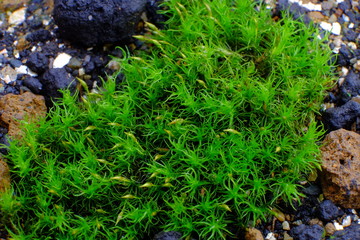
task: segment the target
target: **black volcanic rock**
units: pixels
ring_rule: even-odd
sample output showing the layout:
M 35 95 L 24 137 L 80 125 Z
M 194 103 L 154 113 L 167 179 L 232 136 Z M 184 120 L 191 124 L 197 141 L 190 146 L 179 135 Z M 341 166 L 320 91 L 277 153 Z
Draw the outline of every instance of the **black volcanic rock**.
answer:
M 63 68 L 53 68 L 51 69 L 50 69 L 45 72 L 40 80 L 42 85 L 42 95 L 44 95 L 46 102 L 46 103 L 49 108 L 52 104 L 51 100 L 56 100 L 56 98 L 58 98 L 62 97 L 62 93 L 58 90 L 67 89 L 67 88 L 72 92 L 74 92 L 76 87 L 76 80 Z
M 325 128 L 330 131 L 335 130 L 342 128 L 347 129 L 351 129 L 351 125 L 356 121 L 359 116 L 360 118 L 360 104 L 355 101 L 351 100 L 339 107 L 331 108 L 327 109 L 323 114 L 322 117 L 324 124 Z
M 346 103 L 348 101 L 353 97 L 355 97 L 359 95 L 360 93 L 360 78 L 359 74 L 354 72 L 355 71 L 350 71 L 346 77 L 344 82 L 343 83 L 340 88 L 340 96 L 339 103 L 342 104 Z
M 26 65 L 33 71 L 40 74 L 44 72 L 48 69 L 49 65 L 49 61 L 45 54 L 38 52 L 34 52 L 30 54 L 27 60 Z
M 130 41 L 131 36 L 135 34 L 135 30 L 140 20 L 140 16 L 145 10 L 146 4 L 146 0 L 110 0 L 106 1 L 100 0 L 55 0 L 53 16 L 55 21 L 59 28 L 59 32 L 62 37 L 76 44 L 80 44 L 86 46 L 91 46 L 100 45 L 106 43 L 126 43 Z

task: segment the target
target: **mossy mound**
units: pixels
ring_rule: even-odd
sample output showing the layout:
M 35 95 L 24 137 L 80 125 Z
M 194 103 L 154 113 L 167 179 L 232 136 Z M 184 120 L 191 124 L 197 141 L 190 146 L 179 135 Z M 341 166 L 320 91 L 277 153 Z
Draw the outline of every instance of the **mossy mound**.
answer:
M 12 166 L 13 190 L 2 196 L 1 208 L 15 239 L 146 239 L 157 231 L 173 230 L 198 239 L 223 239 L 233 234 L 230 226 L 242 227 L 271 213 L 270 208 L 280 199 L 290 202 L 299 198 L 298 183 L 308 173 L 319 166 L 319 148 L 316 144 L 323 132 L 316 125 L 314 115 L 318 110 L 326 89 L 331 81 L 329 61 L 330 52 L 318 38 L 316 30 L 287 18 L 274 22 L 266 9 L 256 10 L 250 0 L 195 1 L 189 0 L 171 0 L 165 2 L 168 28 L 161 31 L 149 23 L 150 35 L 136 37 L 154 46 L 150 53 L 140 53 L 119 60 L 124 81 L 116 85 L 115 76 L 109 78 L 98 93 L 88 93 L 78 102 L 79 94 L 72 96 L 67 91 L 51 111 L 48 120 L 35 123 L 24 123 L 24 138 L 11 144 L 8 159 Z

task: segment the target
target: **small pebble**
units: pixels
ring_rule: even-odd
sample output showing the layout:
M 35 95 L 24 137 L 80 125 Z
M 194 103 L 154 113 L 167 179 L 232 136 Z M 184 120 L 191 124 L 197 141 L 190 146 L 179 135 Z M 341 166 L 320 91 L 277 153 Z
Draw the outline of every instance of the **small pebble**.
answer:
M 11 15 L 9 17 L 8 23 L 11 25 L 18 25 L 22 23 L 26 20 L 26 8 L 21 8 L 11 13 Z
M 262 233 L 258 229 L 251 227 L 252 228 L 248 228 L 246 229 L 245 238 L 247 240 L 264 240 Z
M 19 74 L 28 74 L 28 67 L 24 65 L 22 65 L 20 66 L 15 68 L 16 72 Z
M 357 48 L 357 47 L 356 43 L 352 42 L 350 42 L 347 44 L 351 50 L 356 50 Z
M 326 236 L 330 236 L 334 234 L 336 230 L 336 229 L 333 223 L 330 222 L 326 224 L 324 228 L 325 228 L 326 234 Z
M 343 14 L 342 17 L 344 21 L 345 22 L 349 22 L 350 20 L 350 19 L 347 15 Z
M 343 225 L 341 226 L 346 227 L 351 225 L 351 216 L 347 216 L 343 219 L 342 224 Z
M 334 14 L 333 13 L 327 21 L 328 23 L 332 23 L 337 22 L 337 16 Z
M 347 75 L 349 71 L 348 68 L 344 67 L 342 67 L 341 70 L 342 75 L 340 76 L 346 76 Z
M 302 224 L 303 224 L 301 220 L 296 220 L 298 221 L 294 221 L 293 224 L 298 226 Z
M 265 238 L 265 240 L 276 240 L 275 235 L 274 237 L 274 233 L 270 232 L 270 234 L 269 232 Z
M 341 33 L 341 27 L 340 23 L 336 22 L 332 24 L 332 27 L 331 32 L 336 35 L 340 35 Z
M 55 59 L 53 63 L 53 68 L 61 68 L 68 64 L 71 58 L 72 58 L 69 54 L 65 53 L 60 53 Z
M 113 60 L 108 63 L 108 68 L 114 71 L 116 71 L 120 69 L 120 65 L 118 61 Z
M 77 57 L 72 57 L 67 65 L 69 67 L 73 69 L 79 69 L 81 67 L 82 63 Z
M 356 64 L 355 62 L 353 66 L 354 68 L 355 69 L 359 71 L 360 71 L 360 60 L 357 60 Z
M 334 226 L 337 231 L 339 231 L 344 229 L 342 225 L 335 221 L 334 222 Z
M 321 226 L 323 226 L 322 220 L 321 222 L 318 218 L 313 218 L 315 219 L 311 219 L 309 222 L 309 225 L 312 225 L 317 224 Z
M 292 238 L 287 232 L 284 232 L 284 237 L 283 235 L 284 238 L 282 239 L 287 240 L 293 240 L 293 236 Z
M 322 7 L 322 11 L 323 9 L 324 11 L 332 9 L 334 6 L 333 2 L 329 1 L 325 1 L 321 3 Z
M 85 69 L 83 68 L 79 68 L 78 71 L 78 75 L 81 76 L 85 75 Z
M 321 4 L 314 4 L 310 2 L 309 3 L 301 4 L 299 5 L 309 10 L 310 11 L 322 11 L 322 8 Z
M 288 221 L 284 221 L 282 224 L 283 231 L 284 230 L 290 230 L 290 225 Z

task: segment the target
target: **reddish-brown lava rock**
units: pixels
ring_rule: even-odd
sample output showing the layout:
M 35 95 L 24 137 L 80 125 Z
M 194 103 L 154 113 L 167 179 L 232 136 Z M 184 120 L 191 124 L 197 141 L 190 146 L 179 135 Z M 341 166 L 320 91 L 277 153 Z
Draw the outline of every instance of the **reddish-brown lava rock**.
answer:
M 325 138 L 323 147 L 321 148 L 322 154 L 322 171 L 320 176 L 323 192 L 326 198 L 331 200 L 335 203 L 347 208 L 353 208 L 357 209 L 360 208 L 360 134 L 343 129 L 330 132 Z
M 4 190 L 10 189 L 10 175 L 9 168 L 6 162 L 1 159 L 0 160 L 0 193 L 6 191 Z
M 31 120 L 38 119 L 45 116 L 47 109 L 45 105 L 45 101 L 43 96 L 34 94 L 30 92 L 26 92 L 20 95 L 8 94 L 0 98 L 0 109 L 1 113 L 0 120 L 0 125 L 8 129 L 8 135 L 13 138 L 17 138 L 21 136 L 19 129 L 20 120 L 25 120 L 27 116 Z

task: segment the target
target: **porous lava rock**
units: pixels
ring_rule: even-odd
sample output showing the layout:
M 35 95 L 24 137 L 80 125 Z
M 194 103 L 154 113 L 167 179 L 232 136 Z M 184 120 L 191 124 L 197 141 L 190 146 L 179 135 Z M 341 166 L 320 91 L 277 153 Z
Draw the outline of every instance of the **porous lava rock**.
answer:
M 18 139 L 17 138 L 21 137 L 21 133 L 19 129 L 20 124 L 19 120 L 25 120 L 27 116 L 31 120 L 35 120 L 45 116 L 47 109 L 45 105 L 44 97 L 40 95 L 36 95 L 30 92 L 26 92 L 19 95 L 12 94 L 8 94 L 0 98 L 0 108 L 1 112 L 0 121 L 0 125 L 8 129 L 8 135 L 12 138 Z
M 31 90 L 34 94 L 40 94 L 42 90 L 43 87 L 40 81 L 36 78 L 29 76 L 28 76 L 24 78 L 23 82 L 24 86 L 25 86 Z
M 62 37 L 74 43 L 89 46 L 100 45 L 106 43 L 128 43 L 132 35 L 134 35 L 142 14 L 145 10 L 146 0 L 110 0 L 106 1 L 100 0 L 55 0 L 53 15 L 55 21 L 59 28 L 59 32 Z
M 42 85 L 42 93 L 45 97 L 47 107 L 48 106 L 52 106 L 52 100 L 55 100 L 62 97 L 62 93 L 59 90 L 68 88 L 71 92 L 74 92 L 76 87 L 76 81 L 73 76 L 67 72 L 64 68 L 51 68 L 45 72 L 40 80 L 40 81 Z
M 321 183 L 323 191 L 325 197 L 333 202 L 346 208 L 353 208 L 357 209 L 360 208 L 360 134 L 343 129 L 330 132 L 325 138 L 323 146 L 321 147 L 322 157 L 322 170 L 320 174 Z
M 321 240 L 324 230 L 320 225 L 316 224 L 310 226 L 303 224 L 300 225 L 295 227 L 290 230 L 290 234 L 294 239 L 295 240 Z
M 40 74 L 46 71 L 49 67 L 49 61 L 48 57 L 44 54 L 39 52 L 34 52 L 30 54 L 27 60 L 26 65 L 33 71 L 39 74 Z
M 325 200 L 319 204 L 318 209 L 319 216 L 321 220 L 325 221 L 329 221 L 333 219 L 334 219 L 340 215 L 341 215 L 341 212 L 337 206 L 330 200 Z
M 326 129 L 331 130 L 329 131 L 336 130 L 342 128 L 350 130 L 352 125 L 360 115 L 360 103 L 354 100 L 350 100 L 343 105 L 339 107 L 330 108 L 325 111 L 322 116 L 323 122 Z
M 5 191 L 6 190 L 10 188 L 10 175 L 9 168 L 7 164 L 4 160 L 0 158 L 0 193 Z
M 353 97 L 355 97 L 359 95 L 360 93 L 360 79 L 359 74 L 354 72 L 355 71 L 350 71 L 346 77 L 344 82 L 343 83 L 340 87 L 340 102 L 341 104 L 345 103 L 351 99 Z

